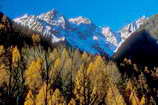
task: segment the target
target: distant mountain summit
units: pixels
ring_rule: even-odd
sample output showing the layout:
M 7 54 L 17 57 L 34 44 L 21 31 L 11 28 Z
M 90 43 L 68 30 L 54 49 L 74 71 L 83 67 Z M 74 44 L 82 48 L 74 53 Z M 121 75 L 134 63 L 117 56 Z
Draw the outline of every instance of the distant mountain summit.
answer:
M 127 25 L 120 30 L 120 32 L 122 40 L 126 40 L 131 34 L 132 33 L 136 31 L 144 22 L 144 21 L 148 19 L 144 16 L 142 16 L 142 17 L 132 23 Z
M 110 56 L 112 56 L 117 50 L 120 45 L 134 32 L 144 23 L 147 18 L 143 17 L 124 27 L 120 30 L 114 33 L 110 27 L 100 27 L 96 25 L 89 19 L 82 16 L 77 17 L 68 19 L 57 11 L 57 10 L 54 9 L 50 11 L 49 12 L 38 15 L 39 16 L 25 14 L 24 16 L 14 19 L 15 22 L 22 25 L 27 27 L 35 31 L 39 32 L 43 35 L 50 37 L 51 37 L 53 43 L 56 43 L 61 41 L 65 41 L 71 45 L 73 47 L 78 48 L 83 51 L 85 51 L 92 54 L 106 54 Z

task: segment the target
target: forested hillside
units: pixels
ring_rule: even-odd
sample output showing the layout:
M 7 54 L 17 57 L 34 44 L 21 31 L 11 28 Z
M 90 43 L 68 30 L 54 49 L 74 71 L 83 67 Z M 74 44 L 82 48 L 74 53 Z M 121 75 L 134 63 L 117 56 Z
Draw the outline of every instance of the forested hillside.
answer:
M 7 17 L 0 13 L 0 105 L 156 105 L 157 99 L 157 88 L 150 84 L 152 80 L 157 80 L 157 69 L 150 71 L 146 66 L 144 71 L 131 61 L 126 59 L 117 68 L 117 64 L 103 56 L 86 54 L 86 52 L 82 52 L 77 49 L 74 49 L 62 43 L 57 43 L 54 45 L 52 45 L 48 37 L 42 37 L 37 33 L 29 30 L 25 27 L 20 26 L 12 22 Z

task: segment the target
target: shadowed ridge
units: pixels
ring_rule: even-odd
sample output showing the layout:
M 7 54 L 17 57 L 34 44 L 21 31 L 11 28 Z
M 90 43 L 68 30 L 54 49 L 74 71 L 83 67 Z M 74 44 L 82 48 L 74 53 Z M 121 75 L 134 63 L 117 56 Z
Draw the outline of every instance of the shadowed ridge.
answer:
M 143 30 L 142 31 L 136 32 L 131 35 L 120 47 L 117 52 L 113 55 L 113 59 L 119 62 L 123 60 L 125 58 L 131 59 L 134 62 L 140 64 L 151 66 L 155 66 L 157 64 L 158 54 L 158 49 L 157 40 L 150 35 L 147 31 Z

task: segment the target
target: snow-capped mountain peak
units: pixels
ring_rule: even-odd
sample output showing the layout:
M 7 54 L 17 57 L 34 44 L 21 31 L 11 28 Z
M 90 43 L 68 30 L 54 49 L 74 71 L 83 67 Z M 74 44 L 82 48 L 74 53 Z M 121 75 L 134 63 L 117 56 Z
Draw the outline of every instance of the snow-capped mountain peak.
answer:
M 144 16 L 140 17 L 135 23 L 140 25 L 138 26 L 142 25 L 147 18 L 146 16 Z
M 63 15 L 58 12 L 58 11 L 54 9 L 50 11 L 49 11 L 46 13 L 44 13 L 38 16 L 39 19 L 40 17 L 40 19 L 48 21 L 49 20 L 54 20 L 56 18 L 63 17 Z
M 18 21 L 17 22 L 27 18 L 30 16 L 28 14 L 24 14 L 24 15 L 18 18 L 14 19 L 14 21 Z
M 103 27 L 102 29 L 102 33 L 106 35 L 107 34 L 112 34 L 112 31 L 110 27 Z
M 116 37 L 116 33 L 114 33 L 110 27 L 102 27 L 102 33 L 108 41 L 112 43 L 113 43 L 116 47 L 119 42 L 119 38 Z
M 121 30 L 114 33 L 110 27 L 100 27 L 96 25 L 89 19 L 82 16 L 77 17 L 68 19 L 58 12 L 58 11 L 54 9 L 46 13 L 40 14 L 39 16 L 29 15 L 25 15 L 19 18 L 14 19 L 14 21 L 24 26 L 26 26 L 35 31 L 39 32 L 44 35 L 52 38 L 52 42 L 54 43 L 62 41 L 66 41 L 67 42 L 73 47 L 79 48 L 80 50 L 88 52 L 94 54 L 99 54 L 103 53 L 112 56 L 123 41 L 127 38 L 140 27 L 141 23 L 142 25 L 146 19 L 147 18 L 143 17 L 132 23 L 126 26 Z
M 121 38 L 124 40 L 128 37 L 139 28 L 140 28 L 140 26 L 148 19 L 144 16 L 141 17 L 137 20 L 127 25 L 120 30 Z
M 70 22 L 78 24 L 91 24 L 92 23 L 90 19 L 89 21 L 89 19 L 82 16 L 81 16 L 74 18 L 70 18 L 69 21 Z
M 36 17 L 48 23 L 49 24 L 60 26 L 63 26 L 61 27 L 65 28 L 66 22 L 66 21 L 65 17 L 61 14 L 55 9 L 54 9 L 50 11 L 49 11 L 46 13 L 44 13 Z

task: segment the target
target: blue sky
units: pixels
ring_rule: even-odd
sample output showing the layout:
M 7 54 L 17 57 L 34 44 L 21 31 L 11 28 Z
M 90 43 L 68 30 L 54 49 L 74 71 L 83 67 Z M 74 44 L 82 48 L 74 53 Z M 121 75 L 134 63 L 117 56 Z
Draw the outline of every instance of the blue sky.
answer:
M 117 30 L 121 28 L 123 26 L 135 20 L 141 16 L 145 15 L 148 16 L 158 13 L 158 0 L 0 0 L 0 11 L 2 11 L 10 17 L 13 18 L 20 16 L 21 16 L 26 13 L 31 14 L 35 14 L 37 15 L 41 13 L 46 12 L 53 9 L 53 8 L 57 9 L 60 13 L 64 14 L 65 17 L 70 18 L 68 17 L 84 16 L 91 19 L 94 23 L 100 26 L 110 26 L 113 30 Z

